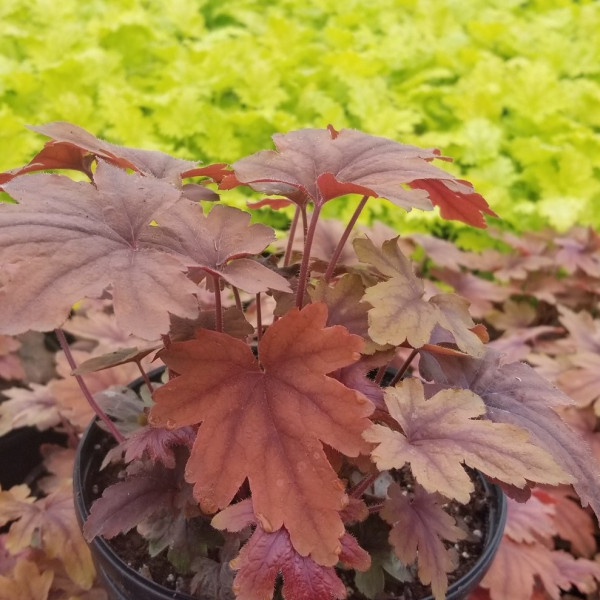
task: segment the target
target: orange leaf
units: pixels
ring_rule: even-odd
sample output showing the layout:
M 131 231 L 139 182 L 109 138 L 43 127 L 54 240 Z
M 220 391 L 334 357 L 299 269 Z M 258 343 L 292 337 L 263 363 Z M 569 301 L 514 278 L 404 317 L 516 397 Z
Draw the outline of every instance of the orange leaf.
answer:
M 13 554 L 34 545 L 39 546 L 49 559 L 58 559 L 63 563 L 70 578 L 84 588 L 89 589 L 94 581 L 95 573 L 89 549 L 82 536 L 75 515 L 72 489 L 60 489 L 43 498 L 32 503 L 33 498 L 27 496 L 28 491 L 27 486 L 17 486 L 6 492 L 0 492 L 0 522 L 16 519 L 11 525 L 6 538 L 6 548 Z
M 272 533 L 285 524 L 296 550 L 303 556 L 310 554 L 319 564 L 332 565 L 337 562 L 344 527 L 339 512 L 347 502 L 343 484 L 331 466 L 323 449 L 324 443 L 351 457 L 369 449 L 360 435 L 369 424 L 367 417 L 374 407 L 363 395 L 326 375 L 356 361 L 363 344 L 361 339 L 340 326 L 326 327 L 327 307 L 317 302 L 300 310 L 294 308 L 270 327 L 259 344 L 257 359 L 245 343 L 225 334 L 206 330 L 199 331 L 196 339 L 173 344 L 161 354 L 168 367 L 181 375 L 157 390 L 150 418 L 151 423 L 172 428 L 201 423 L 185 475 L 194 485 L 194 493 L 204 511 L 213 512 L 228 505 L 246 478 L 250 483 L 255 513 L 263 528 Z
M 21 559 L 16 564 L 10 576 L 0 575 L 0 600 L 47 600 L 48 596 L 54 577 L 53 571 L 49 570 L 40 573 L 37 564 L 25 559 Z

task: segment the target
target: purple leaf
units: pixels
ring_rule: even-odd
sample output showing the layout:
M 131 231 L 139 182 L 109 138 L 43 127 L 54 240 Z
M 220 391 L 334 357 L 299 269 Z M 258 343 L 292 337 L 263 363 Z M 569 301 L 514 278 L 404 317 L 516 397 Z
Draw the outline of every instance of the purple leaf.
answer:
M 0 208 L 0 259 L 3 264 L 15 264 L 16 272 L 0 291 L 0 330 L 13 334 L 30 329 L 45 331 L 60 327 L 68 316 L 73 304 L 85 297 L 100 297 L 107 286 L 111 285 L 116 318 L 123 329 L 146 339 L 155 339 L 168 331 L 169 322 L 168 311 L 181 316 L 193 317 L 197 314 L 196 287 L 184 274 L 186 267 L 182 257 L 165 252 L 164 234 L 150 224 L 166 209 L 173 207 L 181 198 L 180 190 L 163 181 L 126 172 L 102 161 L 95 172 L 96 185 L 56 175 L 40 174 L 17 178 L 5 185 L 5 189 L 19 204 L 1 203 Z M 44 189 L 44 197 L 40 199 L 40 189 Z
M 233 165 L 238 180 L 263 193 L 283 195 L 302 205 L 309 199 L 318 207 L 331 199 L 346 194 L 355 193 L 372 197 L 382 197 L 409 211 L 413 208 L 431 210 L 434 204 L 441 206 L 443 215 L 484 227 L 481 211 L 494 215 L 482 197 L 475 193 L 471 185 L 430 164 L 433 159 L 440 158 L 438 150 L 424 149 L 346 128 L 335 134 L 326 129 L 303 129 L 273 136 L 278 151 L 262 151 L 237 161 Z

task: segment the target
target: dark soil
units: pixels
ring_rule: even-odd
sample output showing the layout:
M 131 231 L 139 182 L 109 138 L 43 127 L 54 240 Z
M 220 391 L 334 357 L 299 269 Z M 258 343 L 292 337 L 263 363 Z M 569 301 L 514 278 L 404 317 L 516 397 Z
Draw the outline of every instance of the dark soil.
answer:
M 482 553 L 487 532 L 488 498 L 485 490 L 480 480 L 474 476 L 475 490 L 467 506 L 454 502 L 449 502 L 445 509 L 456 519 L 458 525 L 470 533 L 467 538 L 454 544 L 447 543 L 447 547 L 453 546 L 459 561 L 456 570 L 448 575 L 450 585 L 469 571 Z M 169 589 L 189 594 L 189 584 L 192 577 L 178 574 L 167 558 L 165 551 L 154 557 L 149 556 L 147 542 L 133 529 L 126 534 L 122 534 L 106 541 L 127 565 L 141 574 Z M 430 587 L 422 585 L 417 579 L 411 583 L 399 582 L 386 573 L 386 591 L 377 600 L 415 600 L 428 597 L 431 593 Z M 98 474 L 93 483 L 91 498 L 101 497 L 103 489 L 109 485 L 117 482 L 122 466 L 116 465 L 107 468 Z M 368 600 L 366 596 L 357 591 L 354 585 L 353 571 L 339 569 L 338 574 L 347 586 L 349 600 Z M 410 477 L 401 471 L 397 477 L 405 485 L 411 486 Z M 103 454 L 107 451 L 107 447 L 96 449 Z M 360 532 L 352 531 L 358 536 L 360 541 Z M 366 525 L 361 523 L 358 528 Z

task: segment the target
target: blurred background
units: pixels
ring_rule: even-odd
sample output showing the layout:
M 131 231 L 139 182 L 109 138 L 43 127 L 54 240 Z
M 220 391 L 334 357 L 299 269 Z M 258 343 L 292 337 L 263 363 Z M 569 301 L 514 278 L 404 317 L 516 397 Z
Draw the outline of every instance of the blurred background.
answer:
M 188 159 L 229 162 L 271 145 L 270 135 L 302 127 L 352 127 L 407 143 L 436 148 L 456 159 L 449 169 L 470 180 L 512 230 L 538 229 L 547 225 L 563 230 L 576 223 L 600 226 L 600 2 L 587 0 L 346 0 L 143 0 L 29 0 L 3 0 L 0 6 L 0 170 L 25 164 L 46 140 L 24 126 L 66 119 L 113 143 L 163 150 Z M 373 203 L 363 218 L 381 220 L 410 229 L 439 228 L 433 215 L 391 213 L 389 203 Z M 344 203 L 330 203 L 332 212 L 344 213 Z

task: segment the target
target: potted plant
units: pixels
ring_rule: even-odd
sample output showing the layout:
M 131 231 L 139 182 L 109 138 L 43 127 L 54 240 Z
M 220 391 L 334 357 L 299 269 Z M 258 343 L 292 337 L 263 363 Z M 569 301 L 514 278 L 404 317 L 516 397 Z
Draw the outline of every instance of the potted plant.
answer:
M 353 130 L 307 129 L 274 136 L 277 150 L 262 151 L 232 163 L 202 166 L 161 153 L 115 146 L 65 122 L 33 128 L 52 139 L 28 165 L 0 175 L 0 183 L 13 201 L 0 205 L 0 256 L 3 278 L 0 294 L 0 333 L 55 329 L 83 392 L 117 445 L 95 462 L 112 463 L 112 478 L 83 525 L 86 538 L 109 537 L 134 529 L 148 540 L 151 554 L 165 549 L 198 597 L 257 599 L 282 594 L 286 599 L 344 597 L 350 589 L 356 598 L 395 594 L 412 571 L 438 600 L 444 597 L 457 560 L 458 540 L 475 536 L 456 511 L 482 483 L 472 468 L 516 498 L 527 498 L 532 483 L 573 484 L 583 503 L 600 512 L 600 476 L 586 444 L 553 410 L 571 401 L 524 363 L 507 363 L 485 344 L 486 330 L 470 318 L 467 301 L 450 292 L 427 296 L 397 235 L 381 241 L 377 229 L 362 235 L 355 223 L 365 203 L 381 197 L 406 210 L 439 207 L 442 217 L 484 227 L 483 214 L 495 214 L 472 186 L 432 164 L 441 154 Z M 149 343 L 76 365 L 61 329 L 75 303 L 85 297 L 109 297 L 120 328 Z M 150 354 L 166 367 L 165 381 L 158 384 L 144 372 L 146 395 L 116 389 L 98 398 L 88 392 L 83 375 L 89 371 L 140 360 Z M 251 221 L 250 212 L 226 205 L 208 183 L 224 191 L 244 184 L 268 197 L 252 206 L 295 207 L 291 226 L 280 240 L 271 228 Z M 335 240 L 321 212 L 326 203 L 347 194 L 360 196 L 352 218 Z M 80 170 L 88 180 L 34 171 L 50 169 Z M 99 447 L 101 437 L 94 425 L 80 447 Z

